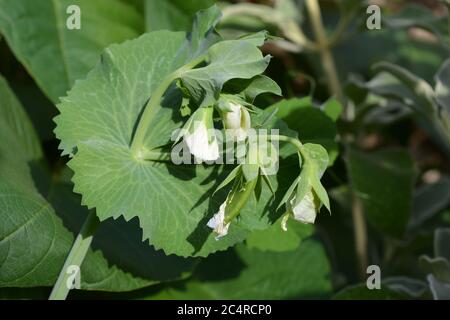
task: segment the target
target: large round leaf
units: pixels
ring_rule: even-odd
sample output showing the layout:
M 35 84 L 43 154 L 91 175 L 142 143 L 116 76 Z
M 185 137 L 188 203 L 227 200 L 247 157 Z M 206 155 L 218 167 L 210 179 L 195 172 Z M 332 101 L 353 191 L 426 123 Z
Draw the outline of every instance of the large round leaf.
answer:
M 233 223 L 227 236 L 217 242 L 206 224 L 208 220 L 218 209 L 225 197 L 223 193 L 210 197 L 221 178 L 213 166 L 183 165 L 142 160 L 134 156 L 130 147 L 140 115 L 149 98 L 159 85 L 171 74 L 192 59 L 207 49 L 204 44 L 200 47 L 182 32 L 157 31 L 120 45 L 113 45 L 104 52 L 101 61 L 86 79 L 78 82 L 58 107 L 62 114 L 54 120 L 57 124 L 56 135 L 62 141 L 60 146 L 65 154 L 70 154 L 74 157 L 68 164 L 74 171 L 75 191 L 83 195 L 83 204 L 95 208 L 99 219 L 123 216 L 128 220 L 137 216 L 143 231 L 143 237 L 157 248 L 162 248 L 168 254 L 174 253 L 182 256 L 205 255 L 218 250 L 222 250 L 243 240 L 252 228 L 265 228 L 272 219 L 263 216 L 264 209 L 268 209 L 267 202 L 271 200 L 268 190 L 260 204 L 253 200 L 241 214 L 245 218 Z M 257 47 L 261 42 L 262 34 L 248 40 L 220 42 L 209 49 L 209 66 L 186 72 L 180 77 L 198 91 L 205 90 L 205 97 L 212 97 L 225 81 L 234 78 L 251 78 L 263 71 L 268 63 Z M 172 84 L 165 93 L 161 105 L 146 130 L 142 146 L 148 150 L 167 144 L 174 129 L 181 127 L 182 123 L 178 109 L 181 103 L 181 95 L 178 88 Z M 263 225 L 249 222 L 263 219 Z

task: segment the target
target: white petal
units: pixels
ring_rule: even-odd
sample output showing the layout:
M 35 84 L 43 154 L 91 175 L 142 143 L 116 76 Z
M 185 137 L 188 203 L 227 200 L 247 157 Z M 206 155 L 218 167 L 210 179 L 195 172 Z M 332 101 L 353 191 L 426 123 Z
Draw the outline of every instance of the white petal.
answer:
M 229 106 L 231 110 L 230 112 L 226 112 L 224 115 L 224 119 L 225 125 L 227 129 L 238 129 L 240 128 L 241 118 L 241 106 L 237 104 L 230 103 Z
M 207 226 L 213 229 L 214 231 L 217 235 L 216 240 L 226 235 L 227 235 L 230 223 L 226 224 L 227 225 L 224 224 L 225 214 L 226 200 L 220 207 L 218 212 L 208 221 Z
M 187 145 L 191 154 L 197 158 L 202 160 L 209 161 L 217 160 L 219 156 L 219 151 L 218 144 L 215 138 L 210 144 L 209 141 L 208 131 L 204 122 L 198 122 L 194 125 L 196 126 L 193 132 L 190 135 L 189 133 L 185 134 L 184 138 Z
M 242 107 L 241 127 L 247 130 L 251 128 L 251 119 L 250 114 L 247 109 L 243 108 Z
M 290 205 L 294 215 L 294 218 L 299 221 L 305 223 L 310 224 L 314 223 L 316 216 L 316 207 L 314 201 L 314 196 L 312 192 L 308 192 L 305 196 L 300 202 L 297 206 L 293 207 L 295 201 L 295 197 L 290 200 Z
M 231 110 L 230 112 L 225 112 L 223 116 L 224 125 L 233 139 L 240 141 L 245 140 L 248 134 L 247 132 L 250 128 L 250 116 L 247 110 L 243 106 L 238 104 L 230 103 L 229 106 Z

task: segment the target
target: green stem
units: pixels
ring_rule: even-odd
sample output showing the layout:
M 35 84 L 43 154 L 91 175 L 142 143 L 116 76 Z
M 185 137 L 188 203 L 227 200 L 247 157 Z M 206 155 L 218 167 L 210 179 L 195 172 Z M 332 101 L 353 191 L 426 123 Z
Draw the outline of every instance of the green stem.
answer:
M 67 273 L 68 267 L 72 266 L 76 266 L 80 268 L 92 241 L 95 231 L 100 223 L 94 211 L 91 211 L 87 217 L 68 255 L 61 271 L 50 295 L 49 300 L 65 300 L 70 290 L 69 286 L 67 284 L 68 278 L 74 276 Z
M 352 206 L 352 213 L 354 228 L 355 250 L 357 258 L 358 264 L 358 272 L 360 280 L 364 280 L 367 274 L 366 273 L 368 264 L 367 247 L 367 230 L 363 212 L 363 207 L 360 199 L 353 193 Z
M 335 95 L 338 100 L 343 103 L 344 99 L 341 86 L 333 56 L 332 55 L 329 43 L 323 23 L 320 8 L 317 0 L 306 0 L 306 6 L 310 17 L 313 30 L 317 39 L 317 41 L 324 71 L 328 80 L 328 84 L 329 88 L 333 95 Z
M 354 17 L 357 12 L 357 10 L 351 10 L 349 13 L 341 4 L 340 9 L 340 19 L 337 26 L 335 27 L 335 31 L 333 32 L 329 38 L 328 43 L 330 47 L 334 47 L 343 37 L 345 33 L 345 32 L 352 21 Z
M 167 152 L 163 152 L 151 150 L 147 150 L 143 149 L 145 150 L 141 150 L 142 160 L 151 161 L 158 161 L 163 162 L 170 161 L 171 159 L 171 153 Z
M 131 150 L 135 157 L 142 160 L 143 157 L 142 150 L 146 132 L 158 110 L 158 108 L 161 104 L 163 96 L 169 87 L 176 79 L 180 78 L 185 71 L 192 69 L 199 64 L 206 60 L 206 56 L 200 56 L 176 70 L 172 73 L 167 76 L 160 84 L 152 94 L 149 101 L 145 107 L 144 111 L 138 125 L 131 145 Z
M 270 135 L 269 139 L 274 140 L 281 141 L 290 143 L 293 145 L 301 152 L 303 145 L 298 139 L 282 135 Z
M 322 62 L 325 74 L 328 79 L 328 85 L 331 91 L 344 106 L 343 118 L 346 120 L 350 120 L 350 111 L 345 101 L 339 78 L 333 56 L 331 52 L 331 42 L 328 40 L 323 23 L 318 0 L 306 0 L 306 4 L 309 14 L 314 32 L 316 36 L 320 49 Z M 353 196 L 352 207 L 352 212 L 355 235 L 355 249 L 358 259 L 358 264 L 360 272 L 366 271 L 365 269 L 367 265 L 367 237 L 366 224 L 364 218 L 363 208 L 360 200 Z

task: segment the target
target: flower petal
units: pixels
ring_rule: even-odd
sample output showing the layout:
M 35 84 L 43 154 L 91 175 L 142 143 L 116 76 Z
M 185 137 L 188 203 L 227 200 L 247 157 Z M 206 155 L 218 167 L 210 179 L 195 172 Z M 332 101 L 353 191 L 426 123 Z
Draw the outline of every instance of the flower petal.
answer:
M 207 226 L 213 229 L 216 234 L 217 234 L 216 239 L 217 240 L 224 236 L 228 234 L 228 230 L 230 223 L 224 224 L 225 216 L 225 210 L 227 201 L 223 202 L 219 209 L 219 212 L 218 212 L 208 221 Z
M 194 132 L 185 134 L 184 138 L 187 145 L 191 154 L 197 158 L 202 160 L 209 161 L 217 160 L 219 157 L 219 148 L 216 140 L 214 137 L 212 142 L 210 144 L 209 139 L 208 130 L 204 122 L 198 121 L 194 124 Z
M 304 197 L 294 208 L 293 206 L 295 202 L 295 197 L 290 200 L 289 203 L 295 219 L 301 222 L 308 224 L 313 224 L 315 221 L 317 210 L 314 195 L 310 190 Z

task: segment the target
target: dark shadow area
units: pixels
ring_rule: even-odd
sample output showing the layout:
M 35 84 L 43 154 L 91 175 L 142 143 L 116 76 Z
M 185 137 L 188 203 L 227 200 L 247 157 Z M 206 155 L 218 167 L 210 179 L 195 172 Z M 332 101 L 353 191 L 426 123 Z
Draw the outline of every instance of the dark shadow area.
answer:
M 208 259 L 202 261 L 199 265 L 196 271 L 196 278 L 202 281 L 222 281 L 237 278 L 243 270 L 247 267 L 246 265 L 239 256 L 234 248 L 229 250 L 221 252 L 216 253 L 209 256 Z
M 93 250 L 100 250 L 110 266 L 115 265 L 123 270 L 130 273 L 134 276 L 155 281 L 164 281 L 178 278 L 185 272 L 191 271 L 195 264 L 196 259 L 190 258 L 186 259 L 174 255 L 166 256 L 162 250 L 156 250 L 147 242 L 142 242 L 142 231 L 136 218 L 126 222 L 122 216 L 116 220 L 108 219 L 101 224 L 95 235 L 93 242 L 91 246 Z M 81 198 L 77 194 L 73 194 L 71 185 L 62 183 L 53 188 L 52 196 L 50 200 L 58 215 L 62 218 L 64 225 L 76 235 L 80 229 L 83 222 L 88 212 L 87 208 L 80 205 Z
M 196 255 L 202 248 L 204 244 L 209 236 L 213 231 L 212 229 L 207 226 L 208 220 L 212 217 L 213 213 L 210 214 L 210 205 L 207 211 L 206 211 L 204 216 L 199 222 L 196 227 L 192 232 L 186 239 L 194 248 L 192 255 Z
M 269 212 L 268 217 L 273 224 L 285 211 L 285 207 L 284 205 L 277 210 L 278 205 L 282 200 L 285 194 L 291 185 L 298 176 L 300 172 L 300 168 L 298 164 L 298 156 L 295 154 L 283 159 L 280 158 L 279 169 L 277 176 L 271 179 L 276 179 L 278 187 L 276 191 L 272 203 L 266 207 L 265 212 Z
M 208 201 L 208 208 L 203 217 L 194 230 L 186 239 L 194 248 L 194 255 L 200 251 L 210 234 L 213 232 L 211 228 L 207 227 L 207 223 L 212 216 L 217 212 L 221 203 L 226 200 L 229 188 L 223 188 L 213 195 L 214 192 L 224 178 L 228 175 L 232 168 L 223 167 L 221 173 L 218 165 L 214 167 L 210 175 L 200 184 L 205 184 L 210 181 L 215 181 L 215 182 L 204 195 L 200 197 L 191 209 L 191 211 L 205 201 Z

